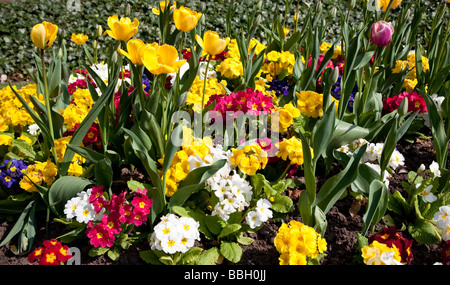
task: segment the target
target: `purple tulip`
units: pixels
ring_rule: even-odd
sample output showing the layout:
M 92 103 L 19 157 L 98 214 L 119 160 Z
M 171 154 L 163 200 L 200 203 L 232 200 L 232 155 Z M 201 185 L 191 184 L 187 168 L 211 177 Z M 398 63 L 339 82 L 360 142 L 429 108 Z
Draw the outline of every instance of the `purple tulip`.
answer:
M 388 44 L 394 32 L 394 29 L 391 23 L 381 20 L 372 25 L 371 36 L 371 42 L 376 45 L 380 47 L 386 47 Z

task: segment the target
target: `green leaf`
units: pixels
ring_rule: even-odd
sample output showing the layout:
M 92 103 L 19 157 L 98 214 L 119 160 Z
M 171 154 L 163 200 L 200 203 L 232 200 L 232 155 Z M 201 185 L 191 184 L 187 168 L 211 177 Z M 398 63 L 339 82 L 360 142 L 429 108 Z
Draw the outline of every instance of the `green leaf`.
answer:
M 385 211 L 387 207 L 388 199 L 388 195 L 387 188 L 384 183 L 379 180 L 374 180 L 370 185 L 367 209 L 365 214 L 363 217 L 364 224 L 361 233 L 363 235 L 365 235 L 370 227 L 381 219 L 381 216 L 384 215 Z
M 239 224 L 227 224 L 220 233 L 218 237 L 219 238 L 225 237 L 230 235 L 236 232 L 242 228 L 243 227 Z
M 200 255 L 202 253 L 203 249 L 198 247 L 191 247 L 187 252 L 183 253 L 181 257 L 179 262 L 176 264 L 183 265 L 194 265 L 196 261 Z
M 335 126 L 335 121 L 336 111 L 333 102 L 330 106 L 328 106 L 322 117 L 315 125 L 312 132 L 312 145 L 314 152 L 314 156 L 313 160 L 317 161 L 322 154 L 324 153 L 332 138 L 333 133 Z
M 243 245 L 250 245 L 254 240 L 252 238 L 244 236 L 244 234 L 242 231 L 241 233 L 237 238 L 237 242 Z
M 108 252 L 107 250 L 107 254 L 110 259 L 114 261 L 116 261 L 118 260 L 120 256 L 120 252 L 121 250 L 119 246 L 113 246 Z
M 287 213 L 291 211 L 293 206 L 293 202 L 292 199 L 287 196 L 281 195 L 277 195 L 279 196 L 275 196 L 275 199 L 271 207 L 274 211 L 281 213 Z
M 223 159 L 214 163 L 214 164 L 197 168 L 190 172 L 182 182 L 180 182 L 178 189 L 171 197 L 169 203 L 169 210 L 174 206 L 182 206 L 192 193 L 201 188 L 206 180 L 213 175 L 225 165 L 227 159 Z
M 153 265 L 163 265 L 163 263 L 159 260 L 159 256 L 156 255 L 153 250 L 145 250 L 143 251 L 139 251 L 139 256 L 146 262 Z
M 4 239 L 0 245 L 0 247 L 4 246 L 7 243 L 15 236 L 23 231 L 24 228 L 27 224 L 28 218 L 32 210 L 35 206 L 35 204 L 36 200 L 31 200 L 22 212 L 13 227 L 8 234 Z M 23 248 L 19 245 L 19 249 Z
M 204 217 L 204 223 L 208 230 L 213 234 L 218 236 L 222 231 L 223 233 L 223 229 L 222 227 L 218 216 L 215 216 L 209 215 Z
M 74 197 L 88 186 L 94 184 L 93 182 L 85 178 L 72 176 L 63 176 L 58 179 L 53 183 L 49 189 L 48 196 L 49 200 L 49 204 L 51 208 L 57 215 L 62 216 L 63 212 L 64 206 L 68 200 Z
M 329 179 L 324 183 L 319 191 L 315 201 L 314 200 L 313 206 L 319 206 L 326 215 L 329 210 L 334 204 L 342 195 L 346 189 L 357 177 L 358 173 L 358 169 L 359 163 L 366 149 L 367 145 L 364 145 L 357 149 L 353 155 L 344 170 Z
M 94 247 L 89 250 L 88 255 L 91 257 L 95 257 L 100 256 L 106 253 L 111 249 L 107 247 L 103 248 L 104 247 Z
M 238 244 L 234 242 L 230 242 L 222 241 L 221 245 L 220 246 L 220 253 L 228 260 L 234 263 L 236 263 L 240 261 L 242 257 L 242 249 Z
M 393 212 L 399 215 L 403 216 L 409 213 L 410 208 L 406 200 L 401 194 L 399 191 L 395 191 L 393 194 L 389 195 L 388 202 L 388 209 Z
M 196 259 L 195 264 L 198 265 L 215 265 L 217 260 L 220 258 L 220 252 L 218 247 L 213 247 L 201 253 L 201 255 Z
M 412 237 L 418 242 L 422 244 L 432 245 L 438 243 L 441 239 L 440 235 L 437 228 L 429 222 L 426 221 L 421 219 L 416 219 L 413 223 L 408 224 L 408 230 Z
M 111 81 L 105 91 L 102 95 L 94 104 L 89 112 L 76 130 L 71 139 L 69 143 L 73 145 L 80 145 L 82 142 L 87 132 L 105 106 L 110 101 L 114 94 L 118 78 L 118 69 L 117 73 Z M 75 153 L 72 149 L 67 149 L 62 162 L 60 171 L 61 175 L 66 175 L 67 171 Z

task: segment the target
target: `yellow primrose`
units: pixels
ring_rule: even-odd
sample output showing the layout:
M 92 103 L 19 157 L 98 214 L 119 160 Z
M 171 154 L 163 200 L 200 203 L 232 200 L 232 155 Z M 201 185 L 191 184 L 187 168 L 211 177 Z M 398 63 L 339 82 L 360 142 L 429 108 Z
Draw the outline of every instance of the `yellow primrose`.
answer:
M 246 145 L 241 149 L 232 149 L 233 154 L 230 158 L 230 162 L 234 165 L 238 166 L 240 170 L 246 174 L 251 176 L 255 175 L 257 170 L 264 169 L 268 162 L 267 153 L 257 144 L 250 145 Z
M 53 43 L 56 38 L 58 30 L 58 26 L 55 25 L 49 22 L 43 21 L 43 22 L 35 25 L 32 29 L 30 35 L 32 41 L 35 46 L 43 50 L 48 48 L 52 46 Z
M 203 48 L 203 52 L 211 56 L 216 55 L 224 51 L 230 40 L 230 38 L 221 39 L 218 33 L 213 31 L 206 31 L 203 36 L 203 40 L 200 36 L 196 35 L 195 38 L 198 44 Z
M 315 229 L 297 221 L 293 220 L 287 224 L 283 223 L 279 229 L 275 238 L 274 239 L 274 244 L 280 255 L 279 259 L 280 265 L 306 265 L 309 258 L 316 258 L 319 254 L 327 250 L 327 242 L 314 230 Z
M 275 129 L 273 130 L 281 133 L 286 132 L 289 127 L 294 123 L 294 118 L 296 118 L 300 116 L 300 112 L 298 108 L 297 108 L 290 102 L 282 107 L 277 108 L 273 111 L 278 111 L 278 117 L 279 123 L 274 125 Z
M 135 35 L 136 35 L 138 31 L 139 22 L 135 17 L 133 22 L 131 22 L 131 19 L 127 17 L 122 17 L 119 21 L 118 15 L 113 15 L 108 18 L 107 24 L 111 30 L 107 30 L 105 33 L 111 37 L 117 40 L 122 41 L 127 41 Z
M 160 15 L 160 10 L 164 13 L 165 9 L 166 6 L 170 5 L 170 1 L 160 1 L 160 9 L 157 8 L 152 8 L 152 10 L 153 14 L 158 15 Z M 170 6 L 170 10 L 172 10 L 176 8 L 176 1 L 174 1 L 172 6 Z
M 151 52 L 156 53 L 157 45 L 157 43 L 147 44 L 142 41 L 143 40 L 137 39 L 132 39 L 127 42 L 127 51 L 122 50 L 124 49 L 119 49 L 118 52 L 123 55 L 130 59 L 133 64 L 138 65 L 144 65 L 143 61 L 144 53 L 148 51 L 149 52 Z
M 71 39 L 75 44 L 80 45 L 81 45 L 85 44 L 88 39 L 88 36 L 80 33 L 78 34 L 76 34 L 72 33 L 71 38 Z
M 13 137 L 9 136 L 10 135 L 0 134 L 0 145 L 10 145 L 11 141 L 12 143 Z
M 285 160 L 289 159 L 291 164 L 293 164 L 302 165 L 304 162 L 302 142 L 298 139 L 296 137 L 292 137 L 289 139 L 283 138 L 283 141 L 280 142 L 276 144 L 277 148 L 279 149 L 277 153 L 277 157 L 281 157 L 284 161 Z M 313 153 L 312 148 L 311 150 L 311 156 Z
M 194 11 L 186 7 L 183 7 L 183 6 L 178 9 L 175 10 L 173 16 L 176 28 L 181 31 L 186 32 L 188 32 L 195 28 L 196 24 L 197 26 L 198 21 L 202 15 L 202 13 Z
M 168 45 L 166 44 L 154 49 L 150 49 L 145 52 L 142 61 L 144 66 L 153 74 L 157 75 L 162 74 L 173 73 L 177 72 L 182 65 L 187 61 L 185 60 L 178 60 L 178 52 L 174 46 Z

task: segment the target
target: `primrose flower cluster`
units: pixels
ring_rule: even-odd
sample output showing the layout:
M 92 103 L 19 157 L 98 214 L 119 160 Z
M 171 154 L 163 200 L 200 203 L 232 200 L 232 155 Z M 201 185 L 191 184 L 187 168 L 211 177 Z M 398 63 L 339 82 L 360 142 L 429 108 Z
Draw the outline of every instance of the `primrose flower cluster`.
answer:
M 382 231 L 371 236 L 368 238 L 369 245 L 365 246 L 361 249 L 364 263 L 368 265 L 395 265 L 410 264 L 413 259 L 413 254 L 411 250 L 412 241 L 405 238 L 393 227 L 384 227 Z
M 198 230 L 199 226 L 199 223 L 193 219 L 188 217 L 179 217 L 173 214 L 167 214 L 169 215 L 162 216 L 159 223 L 154 227 L 154 231 L 150 237 L 150 243 L 152 250 L 161 250 L 169 254 L 173 254 L 177 252 L 184 253 L 194 246 L 195 241 L 200 240 L 200 234 Z
M 23 160 L 11 159 L 9 160 L 5 160 L 1 166 L 0 164 L 0 180 L 1 186 L 9 189 L 19 184 L 23 177 L 23 174 L 26 170 L 28 166 L 28 162 Z
M 337 149 L 339 151 L 349 155 L 353 154 L 355 150 L 363 145 L 367 144 L 366 150 L 362 157 L 361 162 L 369 166 L 376 171 L 381 174 L 381 169 L 379 164 L 381 160 L 382 152 L 384 147 L 384 143 L 371 143 L 364 139 L 358 139 L 344 145 Z M 389 160 L 388 166 L 393 170 L 395 170 L 400 166 L 404 165 L 405 157 L 395 148 Z M 387 179 L 391 174 L 385 169 L 384 177 L 384 181 L 387 186 L 389 185 L 389 180 Z
M 228 119 L 235 119 L 235 112 L 241 112 L 245 114 L 256 115 L 260 115 L 261 113 L 265 115 L 269 114 L 274 107 L 273 97 L 265 95 L 262 91 L 255 91 L 250 88 L 246 90 L 238 91 L 235 93 L 233 92 L 228 95 L 225 94 L 209 96 L 209 100 L 206 104 L 207 107 L 215 102 L 214 109 L 210 112 L 214 112 L 220 116 L 221 116 L 224 121 Z M 227 112 L 234 112 L 232 117 L 227 116 Z
M 105 194 L 102 186 L 94 186 L 86 191 L 81 192 L 78 196 L 71 199 L 66 203 L 64 211 L 68 220 L 75 218 L 77 222 L 83 223 L 87 224 L 86 234 L 91 243 L 94 247 L 112 247 L 118 235 L 129 225 L 139 226 L 146 221 L 152 205 L 152 201 L 147 195 L 147 189 L 138 189 L 129 195 L 123 190 L 120 194 L 113 194 L 109 200 L 105 199 Z
M 30 263 L 35 263 L 37 260 L 39 265 L 59 265 L 64 263 L 71 259 L 72 255 L 67 245 L 64 245 L 59 241 L 55 239 L 45 240 L 42 247 L 39 247 L 29 254 L 27 258 Z
M 321 258 L 321 256 L 327 249 L 327 244 L 325 239 L 312 228 L 298 221 L 292 220 L 288 224 L 284 223 L 280 227 L 274 240 L 275 247 L 280 254 L 279 261 L 281 265 L 305 265 L 313 259 Z

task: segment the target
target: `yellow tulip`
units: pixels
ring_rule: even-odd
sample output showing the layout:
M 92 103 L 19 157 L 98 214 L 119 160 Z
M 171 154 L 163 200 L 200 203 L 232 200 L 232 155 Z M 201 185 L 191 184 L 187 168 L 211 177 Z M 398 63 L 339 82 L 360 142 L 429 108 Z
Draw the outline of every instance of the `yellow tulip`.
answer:
M 142 40 L 138 39 L 132 39 L 127 42 L 127 51 L 122 50 L 124 49 L 119 49 L 118 52 L 123 55 L 130 59 L 133 64 L 138 65 L 143 65 L 143 57 L 145 52 L 148 51 L 152 52 L 156 54 L 157 48 L 158 47 L 157 43 L 149 44 L 144 43 Z
M 165 8 L 168 4 L 169 6 L 170 1 L 160 1 L 160 9 L 156 8 L 152 8 L 152 10 L 153 14 L 158 15 L 160 15 L 160 10 L 164 13 Z M 176 1 L 174 1 L 172 6 L 170 6 L 170 10 L 172 10 L 176 8 Z
M 157 75 L 162 74 L 173 73 L 177 72 L 182 65 L 187 61 L 185 60 L 178 60 L 178 53 L 175 47 L 166 44 L 158 47 L 153 50 L 154 46 L 150 49 L 146 50 L 142 58 L 143 65 L 153 74 Z
M 138 31 L 139 21 L 135 18 L 133 22 L 127 17 L 122 17 L 119 21 L 118 15 L 114 15 L 109 17 L 107 22 L 110 29 L 105 32 L 111 37 L 117 40 L 122 41 L 127 41 L 135 35 L 136 35 Z
M 87 42 L 88 37 L 87 35 L 81 34 L 75 34 L 73 32 L 71 38 L 74 43 L 78 45 L 82 45 Z
M 188 32 L 195 28 L 196 24 L 197 26 L 198 21 L 202 15 L 202 13 L 194 11 L 186 7 L 179 7 L 181 8 L 175 10 L 173 16 L 176 28 L 181 31 L 186 32 Z
M 42 23 L 38 24 L 35 25 L 32 29 L 30 35 L 32 41 L 35 46 L 41 49 L 45 49 L 51 47 L 53 43 L 56 38 L 58 30 L 58 26 L 55 25 L 49 22 L 43 21 Z
M 199 36 L 197 34 L 195 38 L 197 42 L 203 49 L 203 52 L 210 55 L 211 56 L 216 55 L 224 51 L 230 40 L 228 37 L 224 39 L 220 39 L 220 38 L 217 32 L 211 31 L 206 31 L 204 34 L 203 39 Z

